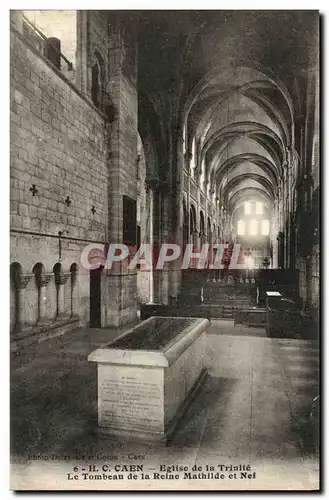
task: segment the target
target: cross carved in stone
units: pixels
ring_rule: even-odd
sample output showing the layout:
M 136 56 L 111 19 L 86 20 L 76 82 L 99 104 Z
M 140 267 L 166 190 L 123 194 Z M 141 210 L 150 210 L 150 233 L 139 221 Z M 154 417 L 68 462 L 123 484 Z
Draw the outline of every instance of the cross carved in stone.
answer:
M 69 197 L 68 195 L 65 200 L 66 205 L 69 207 L 70 206 L 72 202 Z
M 38 189 L 37 189 L 35 184 L 32 184 L 32 187 L 30 188 L 30 192 L 32 192 L 32 196 L 34 196 L 38 193 Z

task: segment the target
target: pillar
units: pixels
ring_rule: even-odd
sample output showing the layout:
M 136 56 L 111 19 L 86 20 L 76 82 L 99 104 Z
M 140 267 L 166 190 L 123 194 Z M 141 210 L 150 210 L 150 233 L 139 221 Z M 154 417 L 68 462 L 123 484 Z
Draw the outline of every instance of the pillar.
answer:
M 153 242 L 155 250 L 155 257 L 154 266 L 156 266 L 156 262 L 161 245 L 164 240 L 164 226 L 166 219 L 164 217 L 165 203 L 163 197 L 163 193 L 158 189 L 154 190 L 153 199 L 153 215 L 154 221 Z M 153 278 L 154 302 L 157 303 L 168 304 L 168 271 L 162 270 L 156 270 L 154 267 Z
M 65 285 L 68 280 L 69 276 L 70 278 L 71 273 L 61 273 L 55 277 L 56 281 L 57 295 L 57 312 L 56 319 L 65 317 L 66 316 L 65 311 Z
M 87 64 L 88 58 L 87 48 L 88 32 L 88 11 L 84 10 L 78 10 L 77 13 L 77 62 L 76 67 L 77 71 L 76 76 L 76 82 L 78 87 L 83 94 L 88 94 L 87 76 L 88 68 Z
M 41 325 L 49 323 L 49 319 L 47 316 L 47 284 L 51 281 L 53 277 L 53 273 L 49 274 L 43 274 L 39 277 L 38 281 L 39 303 L 39 313 L 38 318 L 37 325 Z
M 74 317 L 79 315 L 78 310 L 78 302 L 79 292 L 78 279 L 78 275 L 77 271 L 75 271 L 71 270 L 70 277 L 69 286 L 70 284 L 70 317 Z
M 152 254 L 151 255 L 152 257 L 153 253 L 154 238 L 153 231 L 153 192 L 150 188 L 149 191 L 149 243 Z M 154 290 L 153 269 L 153 264 L 148 272 L 149 272 L 149 303 L 152 304 L 154 303 Z M 152 260 L 153 262 L 153 256 L 152 258 L 151 256 Z
M 21 274 L 19 278 L 18 287 L 18 303 L 19 301 L 18 310 L 18 316 L 16 324 L 16 331 L 23 331 L 27 328 L 26 313 L 27 302 L 26 299 L 26 289 L 28 284 L 34 276 L 34 274 Z
M 172 229 L 173 233 L 173 243 L 178 244 L 182 255 L 177 259 L 170 263 L 170 278 L 169 282 L 170 290 L 170 295 L 175 303 L 176 302 L 180 293 L 182 277 L 181 264 L 181 259 L 183 258 L 184 246 L 184 231 L 186 231 L 183 210 L 184 188 L 184 167 L 185 163 L 184 156 L 184 138 L 182 132 L 178 132 L 176 139 L 177 155 L 175 173 L 175 185 L 172 191 L 174 195 L 174 199 L 172 205 L 172 212 L 175 211 L 175 223 Z M 187 212 L 189 215 L 189 207 L 187 206 Z

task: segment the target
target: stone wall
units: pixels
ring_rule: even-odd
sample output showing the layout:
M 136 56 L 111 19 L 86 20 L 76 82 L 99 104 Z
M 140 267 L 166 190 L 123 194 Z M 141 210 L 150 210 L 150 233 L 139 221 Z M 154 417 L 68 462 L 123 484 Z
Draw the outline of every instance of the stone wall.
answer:
M 11 32 L 11 146 L 10 152 L 11 167 L 11 261 L 20 264 L 22 275 L 30 275 L 24 293 L 24 325 L 34 326 L 40 319 L 40 299 L 48 320 L 54 320 L 58 301 L 54 273 L 55 264 L 61 262 L 62 274 L 66 274 L 66 282 L 61 285 L 66 317 L 72 315 L 71 307 L 74 303 L 74 314 L 80 316 L 80 324 L 89 324 L 90 294 L 89 270 L 83 269 L 80 262 L 82 252 L 86 246 L 94 242 L 122 241 L 122 198 L 124 194 L 136 199 L 137 117 L 137 101 L 134 80 L 123 76 L 121 69 L 124 49 L 119 42 L 114 48 L 113 37 L 107 38 L 107 20 L 98 11 L 92 11 L 89 20 L 88 47 L 82 47 L 87 53 L 87 74 L 80 80 L 85 82 L 85 96 L 57 70 L 14 28 Z M 104 270 L 101 277 L 101 326 L 122 324 L 136 317 L 136 272 L 122 271 L 117 277 Z M 111 123 L 93 104 L 90 98 L 90 67 L 95 49 L 101 52 L 106 69 L 105 87 L 115 105 L 115 120 Z M 40 293 L 33 272 L 37 263 L 42 264 L 47 283 Z M 79 269 L 72 297 L 71 271 L 73 263 Z M 15 290 L 11 292 L 11 312 L 15 315 Z M 65 230 L 60 242 L 58 234 Z M 130 69 L 134 76 L 135 68 Z
M 12 31 L 11 36 L 11 204 L 11 260 L 21 263 L 24 273 L 31 273 L 35 264 L 40 261 L 44 266 L 46 273 L 51 273 L 55 264 L 59 261 L 59 231 L 68 231 L 67 239 L 62 240 L 62 266 L 67 273 L 74 262 L 80 267 L 80 253 L 89 241 L 106 241 L 108 220 L 107 201 L 107 146 L 104 117 L 86 100 L 52 67 L 29 47 L 20 36 Z M 88 286 L 89 274 L 81 268 L 79 275 L 81 283 L 81 293 L 78 312 L 84 324 L 88 322 L 89 291 Z M 27 309 L 27 321 L 33 324 L 35 317 L 33 280 L 29 286 L 32 306 Z M 54 317 L 53 305 L 48 308 L 49 318 Z M 33 184 L 36 190 L 33 197 Z M 47 303 L 52 303 L 49 297 Z

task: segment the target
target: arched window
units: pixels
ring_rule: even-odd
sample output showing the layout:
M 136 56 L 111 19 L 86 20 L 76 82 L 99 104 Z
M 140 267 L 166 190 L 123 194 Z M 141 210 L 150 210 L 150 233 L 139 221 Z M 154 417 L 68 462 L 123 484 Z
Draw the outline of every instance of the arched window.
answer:
M 101 55 L 98 50 L 96 50 L 94 56 L 92 68 L 91 73 L 91 97 L 94 104 L 97 108 L 102 109 L 103 105 L 103 99 L 105 79 L 105 66 L 104 61 Z
M 256 214 L 259 215 L 263 214 L 263 203 L 261 202 L 256 202 Z
M 244 205 L 244 214 L 246 215 L 250 215 L 252 211 L 252 206 L 250 202 L 245 202 Z
M 196 230 L 196 214 L 195 209 L 193 205 L 191 205 L 190 210 L 190 234 L 193 234 Z
M 95 105 L 95 106 L 99 108 L 101 103 L 101 87 L 100 70 L 99 63 L 96 61 L 92 68 L 92 81 L 91 94 L 92 100 Z
M 245 235 L 245 221 L 243 220 L 239 220 L 237 226 L 237 234 L 240 236 Z
M 264 236 L 270 235 L 269 234 L 270 229 L 269 222 L 267 219 L 263 219 L 261 225 L 261 234 Z
M 249 228 L 249 234 L 253 236 L 256 236 L 257 234 L 257 229 L 258 231 L 257 225 L 258 227 L 257 220 L 252 220 L 250 221 Z

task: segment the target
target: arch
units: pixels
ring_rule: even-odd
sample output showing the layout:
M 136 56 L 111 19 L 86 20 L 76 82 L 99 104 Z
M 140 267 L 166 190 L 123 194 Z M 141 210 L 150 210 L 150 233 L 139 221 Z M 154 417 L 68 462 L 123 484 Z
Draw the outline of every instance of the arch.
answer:
M 265 125 L 255 121 L 240 121 L 238 122 L 231 123 L 219 129 L 203 144 L 202 157 L 213 147 L 215 146 L 217 151 L 221 152 L 226 149 L 226 144 L 233 139 L 242 136 L 254 137 L 258 141 L 260 136 L 265 137 L 272 148 L 275 146 L 276 156 L 283 161 L 286 155 L 285 143 L 282 140 L 275 132 Z M 221 149 L 217 147 L 221 145 Z
M 42 263 L 39 262 L 35 264 L 32 270 L 32 272 L 34 275 L 37 288 L 40 288 L 41 284 L 41 279 L 44 273 L 45 273 L 45 269 Z
M 190 206 L 190 235 L 191 235 L 197 231 L 197 224 L 196 211 L 194 206 L 195 205 L 191 203 Z
M 36 323 L 38 323 L 41 317 L 41 292 L 42 278 L 45 272 L 45 269 L 42 263 L 39 262 L 34 265 L 32 272 L 34 274 L 36 287 L 37 289 L 37 306 Z
M 70 283 L 70 316 L 72 317 L 76 315 L 77 315 L 78 307 L 78 289 L 77 285 L 78 273 L 78 267 L 76 263 L 73 263 L 70 267 L 71 278 Z
M 204 235 L 205 233 L 205 221 L 203 212 L 201 209 L 200 214 L 200 235 Z
M 279 176 L 276 170 L 274 165 L 268 159 L 256 154 L 244 153 L 232 157 L 224 162 L 216 171 L 216 180 L 221 183 L 225 175 L 227 175 L 238 165 L 245 162 L 252 163 L 256 165 L 263 170 L 267 177 L 269 181 L 271 181 L 272 185 L 277 187 L 279 182 Z M 249 177 L 252 174 L 248 174 Z
M 91 63 L 91 98 L 95 106 L 100 109 L 103 109 L 104 105 L 104 100 L 106 85 L 107 78 L 106 77 L 106 69 L 105 60 L 100 49 L 96 47 L 93 52 Z
M 265 88 L 273 90 L 274 87 L 264 81 L 253 80 L 255 81 L 250 81 L 238 87 L 233 86 L 230 90 L 223 90 L 222 86 L 218 85 L 211 86 L 211 90 L 208 94 L 213 94 L 212 103 L 205 103 L 205 112 L 199 118 L 199 124 L 194 126 L 196 130 L 201 128 L 200 133 L 202 138 L 205 138 L 218 111 L 219 107 L 232 97 L 238 94 L 252 101 L 255 105 L 260 107 L 266 114 L 271 121 L 276 124 L 284 141 L 288 146 L 291 142 L 287 123 L 280 110 L 261 92 Z M 198 103 L 202 102 L 202 97 L 200 97 Z M 205 98 L 203 100 L 209 101 L 209 97 Z M 202 126 L 205 131 L 202 132 Z
M 58 285 L 58 281 L 59 277 L 62 272 L 62 265 L 60 263 L 56 263 L 53 267 L 53 272 L 55 276 L 55 281 L 56 285 Z
M 264 189 L 258 188 L 252 187 L 254 188 L 244 188 L 238 191 L 231 197 L 229 201 L 229 205 L 231 213 L 233 212 L 235 207 L 239 205 L 240 203 L 245 201 L 248 198 L 252 198 L 260 200 L 264 202 L 267 207 L 273 207 L 273 201 L 270 197 L 269 194 L 264 191 Z
M 232 210 L 231 214 L 232 220 L 235 216 L 235 212 L 240 209 L 243 204 L 247 201 L 254 202 L 252 201 L 258 202 L 261 200 L 259 199 L 258 198 L 258 193 L 255 197 L 255 193 L 254 196 L 249 197 L 251 198 L 241 200 L 241 203 L 240 201 L 236 204 Z M 271 210 L 271 208 L 269 204 L 264 201 L 264 199 L 262 199 L 261 202 L 263 205 L 263 209 L 265 206 L 265 208 L 269 213 Z
M 275 189 L 274 187 L 268 179 L 264 176 L 262 176 L 257 174 L 253 174 L 249 173 L 247 177 L 245 174 L 241 174 L 235 177 L 228 182 L 224 187 L 224 194 L 227 190 L 228 192 L 241 183 L 248 180 L 253 180 L 261 184 L 271 197 L 274 201 L 275 195 Z
M 260 129 L 257 131 L 250 129 L 245 133 L 242 129 L 236 134 L 230 132 L 223 135 L 219 134 L 212 144 L 209 143 L 209 147 L 206 152 L 207 162 L 207 170 L 206 174 L 212 184 L 216 182 L 216 177 L 220 171 L 225 171 L 239 162 L 245 161 L 253 163 L 263 170 L 274 182 L 278 182 L 283 173 L 283 166 L 286 153 L 285 148 L 277 143 L 275 137 Z M 242 148 L 239 153 L 239 141 L 245 138 L 249 139 L 250 143 L 248 152 L 244 152 Z M 231 145 L 238 150 L 228 156 L 228 149 Z M 263 148 L 263 153 L 260 149 L 258 148 Z M 250 151 L 250 149 L 255 149 L 255 151 Z
M 193 88 L 185 102 L 182 111 L 182 122 L 185 123 L 190 112 L 193 106 L 202 92 L 220 75 L 227 73 L 233 68 L 239 68 L 249 70 L 251 69 L 256 71 L 276 88 L 277 88 L 284 98 L 287 104 L 290 113 L 291 123 L 294 124 L 294 112 L 292 99 L 288 90 L 284 84 L 271 69 L 258 62 L 245 58 L 226 57 L 224 62 L 214 66 L 211 70 L 203 76 Z

